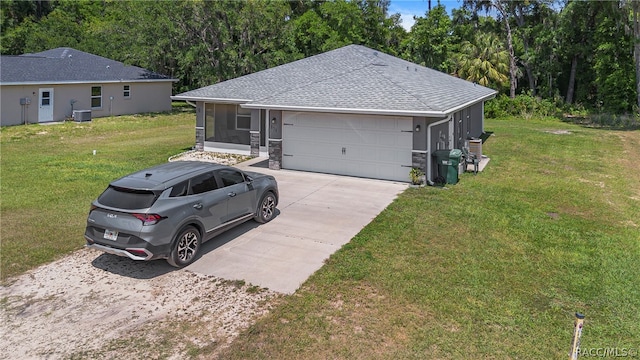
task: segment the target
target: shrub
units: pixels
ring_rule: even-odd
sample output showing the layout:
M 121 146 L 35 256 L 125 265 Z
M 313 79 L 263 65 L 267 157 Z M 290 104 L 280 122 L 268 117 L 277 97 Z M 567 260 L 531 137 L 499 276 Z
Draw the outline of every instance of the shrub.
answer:
M 636 129 L 640 128 L 640 115 L 636 114 L 631 115 L 627 114 L 620 115 L 603 113 L 599 113 L 587 117 L 587 123 L 595 126 L 614 129 Z
M 487 117 L 521 116 L 527 118 L 529 118 L 535 115 L 542 116 L 554 116 L 561 117 L 563 112 L 561 107 L 553 100 L 536 97 L 526 94 L 518 95 L 513 99 L 503 94 L 501 94 L 495 98 L 489 101 L 485 105 L 485 112 Z

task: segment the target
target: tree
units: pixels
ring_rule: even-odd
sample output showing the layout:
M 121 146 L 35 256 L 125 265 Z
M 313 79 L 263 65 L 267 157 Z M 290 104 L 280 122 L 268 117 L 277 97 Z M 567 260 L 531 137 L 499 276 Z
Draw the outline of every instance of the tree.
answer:
M 524 70 L 529 87 L 529 91 L 532 95 L 536 95 L 540 89 L 545 89 L 553 97 L 553 80 L 549 77 L 558 74 L 551 61 L 555 58 L 557 13 L 550 6 L 554 0 L 528 0 L 526 1 L 516 1 L 508 2 L 510 12 L 516 26 L 514 32 L 516 39 L 516 55 Z
M 593 52 L 593 30 L 595 27 L 595 15 L 594 8 L 590 2 L 582 1 L 570 1 L 563 10 L 560 15 L 559 24 L 557 35 L 560 48 L 560 58 L 566 63 L 570 64 L 569 76 L 567 82 L 566 96 L 565 101 L 569 104 L 573 103 L 575 99 L 575 94 L 578 68 L 580 63 L 587 61 Z M 586 86 L 591 82 L 582 75 L 582 83 Z
M 635 74 L 636 76 L 635 82 L 636 94 L 636 108 L 640 113 L 640 0 L 623 0 L 623 9 L 628 8 L 631 12 L 632 23 L 631 25 L 633 37 Z
M 387 10 L 389 0 L 359 0 L 355 1 L 338 0 L 322 2 L 319 6 L 312 7 L 304 13 L 293 20 L 293 38 L 296 46 L 306 57 L 351 44 L 359 44 L 390 53 L 396 53 L 398 45 L 406 34 L 400 25 L 400 18 L 398 13 L 388 17 Z
M 496 88 L 505 87 L 509 82 L 509 54 L 504 48 L 501 41 L 496 35 L 489 33 L 477 33 L 473 43 L 468 41 L 463 42 L 460 49 L 460 53 L 456 54 L 457 66 L 455 73 L 458 77 L 477 83 L 484 86 Z
M 597 100 L 596 106 L 606 112 L 621 113 L 629 111 L 636 102 L 635 79 L 630 74 L 634 74 L 633 53 L 634 48 L 632 35 L 625 33 L 625 25 L 629 20 L 629 15 L 626 11 L 621 13 L 618 3 L 596 3 L 592 6 L 597 6 L 596 25 L 594 36 L 595 49 L 593 56 L 593 68 L 595 75 L 594 84 L 596 88 Z
M 451 56 L 454 49 L 454 43 L 452 23 L 443 5 L 438 5 L 426 13 L 426 17 L 418 17 L 411 29 L 410 33 L 403 44 L 405 51 L 405 57 L 411 61 L 445 72 L 449 72 L 453 70 L 454 65 Z
M 291 33 L 292 23 L 290 19 L 292 12 L 290 5 L 280 1 L 193 1 L 180 4 L 180 8 L 173 16 L 173 22 L 183 35 L 181 46 L 183 53 L 180 57 L 180 73 L 187 78 L 191 87 L 203 86 L 255 72 L 299 58 L 299 53 L 295 48 Z
M 60 0 L 55 2 L 43 1 L 0 1 L 0 7 L 2 14 L 2 33 L 1 38 L 3 54 L 21 54 L 27 52 L 37 52 L 58 47 L 72 47 L 79 48 L 81 43 L 86 39 L 85 32 L 88 25 L 92 20 L 98 17 L 104 6 L 104 2 L 85 0 L 80 1 Z
M 543 42 L 537 41 L 541 31 L 548 31 L 540 26 L 552 24 L 552 22 L 546 20 L 554 15 L 554 10 L 549 6 L 556 0 L 464 0 L 464 7 L 471 10 L 475 13 L 481 9 L 487 12 L 495 11 L 498 18 L 503 24 L 505 32 L 507 48 L 510 56 L 510 96 L 514 98 L 518 85 L 518 63 L 524 68 L 531 94 L 536 95 L 539 77 L 543 74 L 536 67 L 548 61 L 539 57 L 539 51 L 532 51 L 534 46 L 539 50 Z
M 509 9 L 506 0 L 464 0 L 464 7 L 471 8 L 474 13 L 480 10 L 484 10 L 488 12 L 492 8 L 496 10 L 505 27 L 507 47 L 509 56 L 509 68 L 510 90 L 510 97 L 515 98 L 517 86 L 517 77 L 518 71 L 517 69 L 515 52 L 513 44 L 513 34 L 510 22 L 510 14 L 507 10 Z
M 526 56 L 526 60 L 530 65 L 530 72 L 538 95 L 554 98 L 559 94 L 558 79 L 562 71 L 559 53 L 558 27 L 558 16 L 556 12 L 549 10 L 547 15 L 543 17 L 542 21 L 533 26 L 528 28 L 527 31 L 536 35 L 531 37 L 531 45 L 530 50 Z
M 129 64 L 145 68 L 173 77 L 179 77 L 178 64 L 183 53 L 184 35 L 175 25 L 175 18 L 181 11 L 181 5 L 177 2 L 115 1 L 108 2 L 103 14 L 92 21 L 86 32 L 87 40 L 81 50 L 89 52 Z

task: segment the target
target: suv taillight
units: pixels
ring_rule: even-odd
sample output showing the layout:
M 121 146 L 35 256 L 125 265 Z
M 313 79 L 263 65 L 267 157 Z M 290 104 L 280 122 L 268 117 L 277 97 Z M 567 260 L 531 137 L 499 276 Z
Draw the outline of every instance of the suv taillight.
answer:
M 157 214 L 147 214 L 133 213 L 132 215 L 143 222 L 143 225 L 152 225 L 156 224 L 161 220 L 165 217 L 163 217 Z

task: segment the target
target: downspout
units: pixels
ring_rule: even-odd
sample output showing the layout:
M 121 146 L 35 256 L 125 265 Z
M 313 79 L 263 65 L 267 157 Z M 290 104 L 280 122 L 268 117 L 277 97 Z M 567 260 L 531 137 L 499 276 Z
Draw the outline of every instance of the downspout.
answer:
M 186 100 L 186 103 L 190 105 L 195 108 L 198 106 L 194 103 L 188 100 Z
M 451 121 L 453 115 L 449 115 L 448 117 L 442 120 L 432 123 L 427 126 L 427 183 L 431 185 L 433 183 L 432 174 L 432 162 L 431 139 L 431 127 L 442 124 Z

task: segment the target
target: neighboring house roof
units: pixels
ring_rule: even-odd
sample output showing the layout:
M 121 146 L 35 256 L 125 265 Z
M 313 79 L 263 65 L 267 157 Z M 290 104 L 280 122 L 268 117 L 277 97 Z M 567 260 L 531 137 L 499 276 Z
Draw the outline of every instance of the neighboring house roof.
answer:
M 40 84 L 85 83 L 130 82 L 169 81 L 178 81 L 168 77 L 139 67 L 126 65 L 120 62 L 70 48 L 58 48 L 37 53 L 14 56 L 0 56 L 0 84 L 5 85 Z
M 247 108 L 259 108 L 288 110 L 426 116 L 444 116 L 471 105 L 495 96 L 496 91 L 423 66 L 418 65 L 360 45 L 350 45 L 338 49 L 272 68 L 173 96 L 173 100 L 193 100 L 238 103 Z

